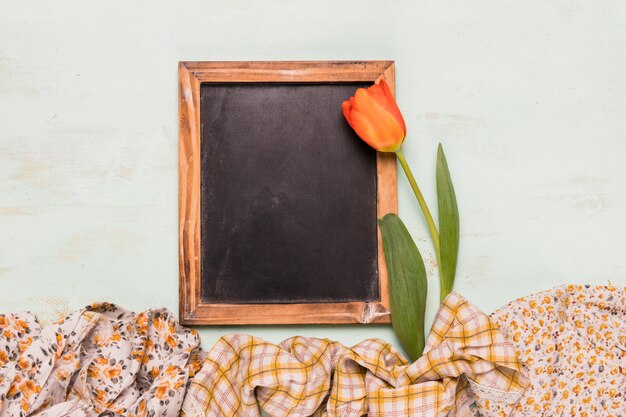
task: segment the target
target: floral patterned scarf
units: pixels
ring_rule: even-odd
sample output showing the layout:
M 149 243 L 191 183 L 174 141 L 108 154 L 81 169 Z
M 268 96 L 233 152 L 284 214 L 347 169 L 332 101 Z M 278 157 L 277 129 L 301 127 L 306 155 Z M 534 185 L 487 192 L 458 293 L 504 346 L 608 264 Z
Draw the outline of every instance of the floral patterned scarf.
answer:
M 595 417 L 626 417 L 626 288 L 611 286 L 565 285 L 515 300 L 493 313 L 491 317 L 514 346 L 520 361 L 529 378 L 529 386 L 515 407 L 512 417 L 540 416 Z M 497 417 L 509 414 L 509 410 L 503 410 L 500 404 L 478 400 L 482 417 Z
M 178 416 L 189 379 L 201 365 L 200 338 L 194 331 L 181 327 L 170 312 L 164 309 L 155 309 L 136 314 L 109 303 L 97 303 L 70 315 L 57 323 L 41 327 L 32 313 L 0 315 L 0 416 L 63 416 L 82 417 L 99 415 L 152 416 Z

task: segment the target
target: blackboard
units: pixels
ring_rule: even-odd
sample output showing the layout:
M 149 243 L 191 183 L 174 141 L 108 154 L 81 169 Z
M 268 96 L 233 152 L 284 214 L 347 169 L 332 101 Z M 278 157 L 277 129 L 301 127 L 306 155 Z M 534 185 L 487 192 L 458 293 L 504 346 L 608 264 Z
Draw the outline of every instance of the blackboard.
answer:
M 237 83 L 223 84 L 210 83 L 201 85 L 201 240 L 202 254 L 201 293 L 203 302 L 250 303 L 274 303 L 372 301 L 379 298 L 378 282 L 376 216 L 376 152 L 360 140 L 345 121 L 340 110 L 342 102 L 368 83 L 321 84 Z
M 386 278 L 381 286 L 381 276 L 387 272 L 381 261 L 377 219 L 381 214 L 380 200 L 385 207 L 391 204 L 381 198 L 381 172 L 390 172 L 388 161 L 383 170 L 381 156 L 359 139 L 343 118 L 340 105 L 359 88 L 371 85 L 375 79 L 325 80 L 290 77 L 287 82 L 281 79 L 254 79 L 240 75 L 239 79 L 214 79 L 189 85 L 197 90 L 192 98 L 194 125 L 184 126 L 189 121 L 189 104 L 181 87 L 181 167 L 189 172 L 189 138 L 195 130 L 197 145 L 191 155 L 197 170 L 192 182 L 181 174 L 181 187 L 189 188 L 190 181 L 196 191 L 191 198 L 181 189 L 181 209 L 196 197 L 199 211 L 192 216 L 181 214 L 182 257 L 186 252 L 184 234 L 191 216 L 199 222 L 193 244 L 198 267 L 193 280 L 181 280 L 181 310 L 186 309 L 185 292 L 193 292 L 195 303 L 193 314 L 181 314 L 181 320 L 189 324 L 261 323 L 388 322 L 386 299 Z M 194 260 L 182 258 L 180 275 L 191 275 L 189 266 Z M 395 200 L 395 190 L 386 196 Z

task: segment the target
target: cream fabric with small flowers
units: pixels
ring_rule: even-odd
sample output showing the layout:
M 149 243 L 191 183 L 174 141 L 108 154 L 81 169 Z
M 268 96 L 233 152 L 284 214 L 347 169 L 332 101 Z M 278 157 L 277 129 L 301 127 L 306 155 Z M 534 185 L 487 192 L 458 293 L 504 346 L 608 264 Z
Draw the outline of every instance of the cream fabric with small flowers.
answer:
M 500 325 L 500 329 L 514 345 L 520 361 L 529 376 L 529 386 L 510 416 L 591 417 L 626 417 L 626 287 L 568 285 L 522 298 L 512 302 L 492 314 L 491 318 Z M 477 405 L 483 417 L 500 417 L 510 415 L 498 404 L 479 399 Z

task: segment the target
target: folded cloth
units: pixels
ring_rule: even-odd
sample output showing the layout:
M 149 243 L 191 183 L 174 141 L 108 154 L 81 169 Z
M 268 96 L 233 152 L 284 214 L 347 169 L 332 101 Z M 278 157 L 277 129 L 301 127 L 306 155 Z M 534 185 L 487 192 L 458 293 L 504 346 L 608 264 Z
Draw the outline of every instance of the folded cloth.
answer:
M 527 381 L 511 345 L 488 317 L 456 293 L 451 293 L 443 302 L 427 341 L 424 356 L 411 364 L 387 343 L 376 339 L 366 340 L 351 348 L 325 339 L 294 337 L 286 340 L 277 346 L 254 337 L 238 334 L 222 337 L 208 353 L 202 368 L 193 379 L 183 405 L 183 412 L 186 417 L 212 416 L 260 417 L 260 406 L 273 417 L 311 416 L 345 417 L 367 415 L 371 417 L 430 416 L 470 416 L 475 411 L 470 409 L 476 398 L 503 403 L 503 409 L 511 409 L 525 388 Z
M 110 303 L 92 304 L 56 323 L 42 328 L 31 313 L 0 315 L 0 416 L 69 416 L 76 417 L 106 415 L 145 416 L 175 416 L 179 413 L 188 379 L 201 365 L 199 348 L 200 340 L 197 334 L 178 325 L 170 311 L 154 309 L 136 315 Z
M 626 416 L 626 291 L 625 287 L 568 285 L 515 300 L 492 314 L 491 318 L 500 325 L 502 331 L 514 345 L 520 360 L 529 376 L 529 387 L 516 406 L 512 416 L 541 416 L 596 417 L 600 416 L 621 417 Z M 510 415 L 498 405 L 479 399 L 477 405 L 483 417 Z

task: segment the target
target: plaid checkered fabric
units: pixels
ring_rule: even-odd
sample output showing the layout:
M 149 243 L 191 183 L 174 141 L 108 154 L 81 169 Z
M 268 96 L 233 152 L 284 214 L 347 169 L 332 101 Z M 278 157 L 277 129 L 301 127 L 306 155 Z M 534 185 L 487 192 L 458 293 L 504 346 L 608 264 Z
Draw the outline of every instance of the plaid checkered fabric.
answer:
M 294 337 L 275 345 L 251 336 L 236 334 L 222 337 L 208 353 L 202 368 L 193 380 L 183 405 L 183 412 L 186 417 L 222 416 L 261 417 L 260 407 L 273 417 L 340 416 L 398 417 L 403 416 L 469 416 L 474 414 L 473 405 L 477 397 L 513 407 L 527 386 L 527 378 L 517 360 L 513 347 L 505 339 L 495 324 L 483 313 L 456 293 L 451 293 L 443 302 L 427 341 L 424 356 L 411 364 L 387 343 L 376 339 L 366 340 L 350 348 L 325 339 Z

